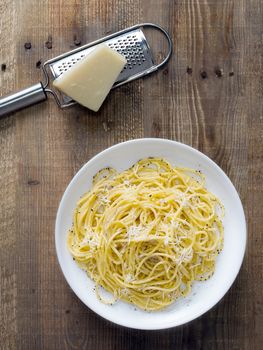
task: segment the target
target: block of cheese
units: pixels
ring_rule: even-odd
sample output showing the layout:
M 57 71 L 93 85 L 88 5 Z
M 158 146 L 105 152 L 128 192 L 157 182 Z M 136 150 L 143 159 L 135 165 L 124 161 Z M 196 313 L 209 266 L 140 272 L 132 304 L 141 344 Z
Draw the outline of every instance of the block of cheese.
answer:
M 118 76 L 127 62 L 125 58 L 117 52 L 108 47 L 106 44 L 99 45 L 85 57 L 71 68 L 52 82 L 54 86 L 73 99 L 84 106 L 94 111 L 98 111 Z

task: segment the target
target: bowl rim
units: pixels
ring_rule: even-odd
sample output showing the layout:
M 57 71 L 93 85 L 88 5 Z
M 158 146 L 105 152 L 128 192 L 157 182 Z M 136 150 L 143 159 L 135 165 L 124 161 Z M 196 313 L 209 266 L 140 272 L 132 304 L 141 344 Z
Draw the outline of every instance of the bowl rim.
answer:
M 67 186 L 60 200 L 56 216 L 55 225 L 55 243 L 56 253 L 59 265 L 65 279 L 70 287 L 83 304 L 95 313 L 105 319 L 111 322 L 123 327 L 141 330 L 157 330 L 173 328 L 190 322 L 198 318 L 214 307 L 227 293 L 236 279 L 243 263 L 247 244 L 247 225 L 243 206 L 237 190 L 225 172 L 209 157 L 200 151 L 184 143 L 164 138 L 136 138 L 115 144 L 101 151 L 93 156 L 84 164 L 80 168 L 73 177 Z M 235 273 L 233 273 L 233 277 L 218 298 L 202 307 L 196 312 L 189 317 L 185 317 L 179 322 L 169 321 L 165 323 L 154 325 L 145 323 L 143 327 L 133 323 L 134 322 L 129 322 L 128 318 L 123 322 L 113 317 L 114 313 L 102 312 L 91 305 L 87 305 L 76 288 L 71 284 L 66 272 L 66 269 L 62 262 L 62 258 L 59 247 L 59 237 L 61 213 L 65 200 L 72 186 L 77 180 L 81 173 L 100 157 L 101 157 L 115 149 L 121 147 L 125 144 L 134 144 L 139 142 L 144 143 L 149 143 L 153 142 L 160 143 L 170 143 L 171 146 L 175 145 L 180 148 L 186 149 L 191 152 L 204 159 L 219 172 L 223 175 L 224 179 L 232 189 L 242 215 L 243 232 L 242 232 L 244 243 L 242 247 L 242 250 L 239 255 L 239 261 L 236 267 Z

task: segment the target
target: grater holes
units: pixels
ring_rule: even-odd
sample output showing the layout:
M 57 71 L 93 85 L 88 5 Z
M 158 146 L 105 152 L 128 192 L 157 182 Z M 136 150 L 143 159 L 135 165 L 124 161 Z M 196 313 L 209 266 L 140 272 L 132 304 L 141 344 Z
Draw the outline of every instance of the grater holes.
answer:
M 149 66 L 148 59 L 148 54 L 145 50 L 144 43 L 139 36 L 135 35 L 135 33 L 132 33 L 127 36 L 126 35 L 119 38 L 115 38 L 106 43 L 109 47 L 120 54 L 124 56 L 127 62 L 122 71 L 122 77 L 120 79 L 125 79 L 131 75 L 136 74 Z M 86 55 L 84 50 L 83 55 L 81 52 L 76 55 L 62 59 L 66 62 L 59 62 L 59 66 L 56 66 L 56 74 L 61 75 L 72 67 Z

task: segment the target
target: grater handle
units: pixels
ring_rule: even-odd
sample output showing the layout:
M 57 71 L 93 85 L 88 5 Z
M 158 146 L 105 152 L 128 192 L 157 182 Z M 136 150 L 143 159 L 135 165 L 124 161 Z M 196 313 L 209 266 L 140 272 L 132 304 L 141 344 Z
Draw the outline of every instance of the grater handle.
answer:
M 28 88 L 22 90 L 16 93 L 0 99 L 0 117 L 4 116 L 8 114 L 16 111 L 23 108 L 43 101 L 47 99 L 47 95 L 45 90 L 41 82 L 39 83 L 34 85 Z

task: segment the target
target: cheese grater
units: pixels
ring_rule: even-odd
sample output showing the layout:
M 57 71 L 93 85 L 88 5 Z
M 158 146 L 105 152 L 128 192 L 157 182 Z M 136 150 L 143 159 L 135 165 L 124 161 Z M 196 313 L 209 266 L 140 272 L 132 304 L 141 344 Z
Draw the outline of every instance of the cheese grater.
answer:
M 150 23 L 142 23 L 107 36 L 52 59 L 45 62 L 42 67 L 45 79 L 45 82 L 40 82 L 30 87 L 4 98 L 0 99 L 0 117 L 23 108 L 45 100 L 47 99 L 47 94 L 51 94 L 60 108 L 65 108 L 77 104 L 71 98 L 57 91 L 49 86 L 52 81 L 69 69 L 93 50 L 99 44 L 104 43 L 121 54 L 126 58 L 127 63 L 119 75 L 112 88 L 112 89 L 149 74 L 157 70 L 161 67 L 166 64 L 170 57 L 172 52 L 172 42 L 170 36 L 163 28 L 158 25 Z M 146 28 L 159 31 L 164 35 L 168 42 L 168 49 L 166 57 L 158 64 L 154 62 L 153 54 L 142 29 Z

